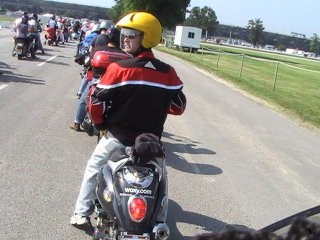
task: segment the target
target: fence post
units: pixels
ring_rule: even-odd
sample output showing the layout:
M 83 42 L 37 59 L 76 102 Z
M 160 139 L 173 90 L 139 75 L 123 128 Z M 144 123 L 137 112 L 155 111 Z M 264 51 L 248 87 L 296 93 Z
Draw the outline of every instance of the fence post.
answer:
M 279 61 L 278 59 L 276 66 L 275 74 L 274 78 L 273 91 L 275 90 L 276 83 L 278 71 L 279 65 Z
M 201 56 L 201 61 L 202 63 L 203 55 L 203 45 L 201 48 L 202 51 Z
M 190 46 L 190 50 L 189 57 L 191 57 L 192 48 Z
M 218 67 L 220 56 L 220 48 L 219 51 L 216 65 L 217 69 Z
M 244 58 L 244 56 L 246 55 L 242 54 L 241 66 L 239 76 L 241 78 L 243 66 Z

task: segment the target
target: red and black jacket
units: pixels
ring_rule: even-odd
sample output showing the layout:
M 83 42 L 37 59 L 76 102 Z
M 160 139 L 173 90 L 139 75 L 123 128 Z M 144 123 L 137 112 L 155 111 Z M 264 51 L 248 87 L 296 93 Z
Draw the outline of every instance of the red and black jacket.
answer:
M 183 84 L 172 67 L 155 58 L 151 51 L 145 51 L 134 58 L 122 60 L 110 64 L 105 74 L 103 75 L 91 96 L 88 111 L 97 127 L 101 129 L 106 128 L 124 145 L 133 145 L 136 137 L 142 133 L 150 132 L 155 134 L 160 138 L 163 130 L 163 126 L 165 122 L 168 112 L 174 114 L 182 114 L 185 108 L 186 103 L 186 99 L 182 91 Z

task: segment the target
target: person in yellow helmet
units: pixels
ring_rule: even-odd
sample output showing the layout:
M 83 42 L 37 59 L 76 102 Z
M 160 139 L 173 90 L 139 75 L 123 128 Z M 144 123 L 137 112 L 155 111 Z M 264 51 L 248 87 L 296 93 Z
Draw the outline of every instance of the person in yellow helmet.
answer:
M 90 221 L 89 217 L 93 212 L 94 207 L 93 196 L 96 185 L 96 177 L 101 166 L 106 164 L 113 150 L 117 148 L 125 148 L 125 146 L 133 146 L 137 137 L 141 134 L 146 133 L 150 133 L 161 139 L 164 125 L 168 113 L 178 115 L 183 114 L 186 104 L 186 99 L 182 91 L 183 83 L 177 75 L 173 67 L 155 58 L 151 49 L 160 42 L 162 31 L 161 25 L 157 18 L 151 14 L 146 12 L 133 12 L 122 18 L 115 26 L 120 29 L 120 46 L 127 54 L 131 54 L 133 58 L 121 60 L 110 64 L 106 72 L 99 81 L 95 90 L 90 97 L 91 101 L 88 108 L 91 116 L 96 127 L 100 130 L 108 130 L 106 134 L 101 138 L 88 162 L 77 201 L 74 213 L 70 220 L 71 225 L 82 225 Z

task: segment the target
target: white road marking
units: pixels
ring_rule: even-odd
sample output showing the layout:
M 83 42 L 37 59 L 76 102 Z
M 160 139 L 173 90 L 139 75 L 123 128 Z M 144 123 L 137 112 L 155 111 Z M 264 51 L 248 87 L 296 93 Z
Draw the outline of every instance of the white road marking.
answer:
M 320 165 L 316 163 L 311 160 L 308 161 L 313 165 L 317 167 L 320 167 Z
M 39 67 L 52 60 L 58 56 L 54 56 L 46 60 L 44 61 L 46 62 L 43 62 L 37 65 L 38 67 L 39 65 Z
M 4 85 L 0 85 L 0 90 L 1 90 L 8 86 L 7 84 L 2 84 Z
M 40 62 L 37 66 L 39 67 L 52 60 L 58 56 L 56 55 L 54 56 L 53 56 L 50 58 L 41 63 Z M 4 85 L 0 85 L 0 90 L 4 89 L 5 88 L 9 85 L 5 84 L 2 84 Z

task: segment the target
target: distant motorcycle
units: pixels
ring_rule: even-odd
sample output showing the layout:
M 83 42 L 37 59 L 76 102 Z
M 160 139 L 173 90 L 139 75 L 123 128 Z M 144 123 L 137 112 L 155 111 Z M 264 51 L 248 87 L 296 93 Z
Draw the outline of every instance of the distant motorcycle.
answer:
M 26 38 L 20 38 L 14 37 L 15 46 L 14 47 L 12 54 L 14 56 L 16 55 L 19 60 L 23 59 L 28 57 L 30 53 L 30 49 L 34 47 L 34 39 L 28 39 L 30 38 L 24 39 Z
M 53 28 L 47 27 L 46 30 L 47 33 L 45 35 L 45 45 L 47 42 L 49 46 L 54 45 L 58 45 L 57 35 L 56 34 L 56 30 Z
M 77 32 L 74 32 L 74 30 L 71 34 L 71 39 L 74 40 L 78 40 L 80 36 L 81 35 Z

